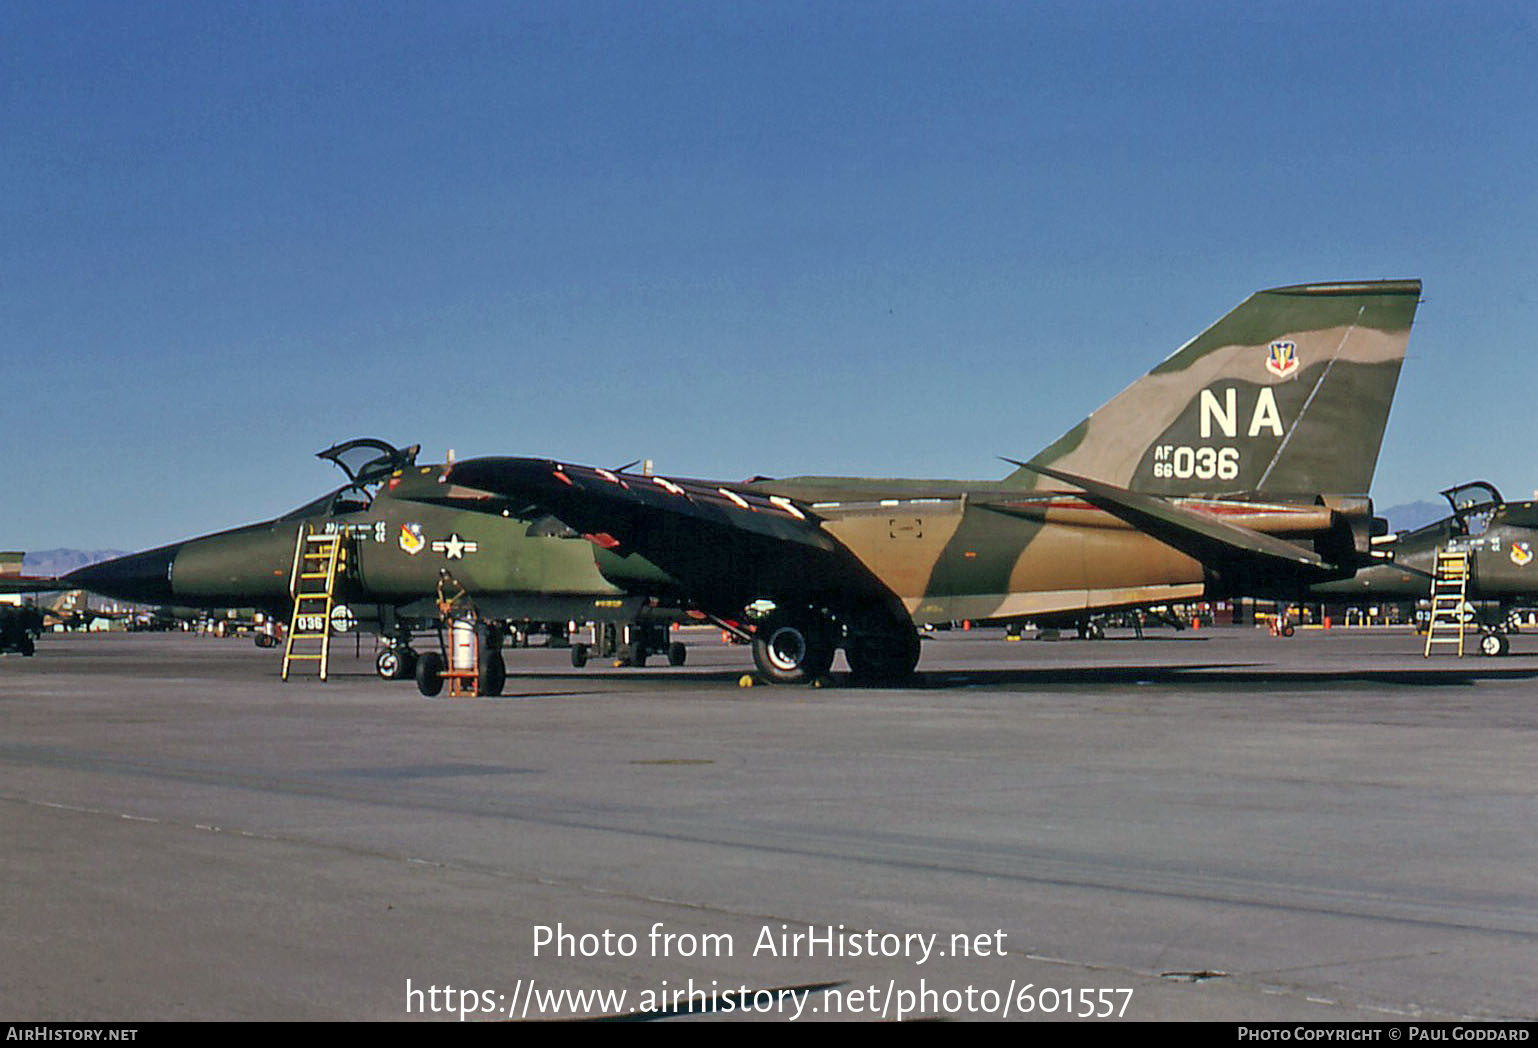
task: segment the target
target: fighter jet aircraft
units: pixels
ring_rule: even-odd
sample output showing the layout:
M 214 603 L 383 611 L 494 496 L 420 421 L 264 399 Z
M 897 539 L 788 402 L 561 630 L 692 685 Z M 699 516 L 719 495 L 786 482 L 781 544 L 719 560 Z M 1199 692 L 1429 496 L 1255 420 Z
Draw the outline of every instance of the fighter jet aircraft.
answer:
M 1484 655 L 1504 655 L 1509 649 L 1509 634 L 1516 632 L 1513 613 L 1518 609 L 1538 607 L 1538 564 L 1533 564 L 1538 547 L 1538 504 L 1532 501 L 1508 503 L 1493 484 L 1478 480 L 1441 491 L 1451 507 L 1451 515 L 1415 530 L 1374 540 L 1377 563 L 1357 572 L 1353 578 L 1315 585 L 1312 591 L 1315 599 L 1346 603 L 1415 602 L 1427 599 L 1438 552 L 1464 553 L 1468 556 L 1467 608 L 1481 634 L 1479 649 Z
M 386 678 L 410 677 L 417 661 L 411 638 L 439 618 L 434 598 L 441 580 L 448 576 L 470 597 L 482 622 L 497 624 L 480 647 L 485 661 L 481 678 L 484 693 L 497 693 L 505 670 L 500 652 L 502 630 L 526 622 L 597 621 L 635 626 L 627 657 L 633 665 L 658 652 L 679 663 L 682 646 L 669 645 L 646 595 L 646 574 L 661 576 L 638 558 L 619 559 L 600 573 L 595 560 L 612 557 L 558 522 L 527 513 L 525 504 L 449 483 L 444 465 L 417 465 L 418 447 L 398 449 L 380 440 L 360 438 L 317 453 L 344 470 L 346 485 L 275 519 L 90 565 L 66 574 L 52 588 L 74 588 L 145 604 L 210 608 L 251 607 L 287 622 L 296 605 L 291 587 L 300 536 L 316 532 L 342 534 L 348 554 L 335 596 L 346 608 L 331 617 L 378 631 L 389 643 L 378 655 L 378 672 Z
M 726 482 L 650 477 L 538 458 L 478 458 L 454 464 L 447 475 L 455 486 L 547 510 L 610 554 L 599 563 L 605 574 L 636 559 L 647 565 L 652 592 L 679 600 L 716 619 L 753 621 L 753 656 L 763 677 L 782 684 L 814 680 L 827 673 L 840 647 L 857 679 L 881 681 L 905 678 L 918 664 L 917 626 L 961 620 L 995 622 L 1236 595 L 1292 597 L 1321 581 L 1347 578 L 1368 561 L 1375 524 L 1367 494 L 1422 286 L 1414 280 L 1298 285 L 1256 293 L 1012 474 L 997 482 L 817 477 Z

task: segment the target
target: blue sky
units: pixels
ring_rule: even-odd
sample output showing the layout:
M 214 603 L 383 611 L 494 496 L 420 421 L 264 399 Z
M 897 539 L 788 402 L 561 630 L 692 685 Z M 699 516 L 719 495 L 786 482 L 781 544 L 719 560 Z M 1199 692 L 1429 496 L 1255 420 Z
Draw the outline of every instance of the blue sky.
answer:
M 353 435 L 424 444 L 424 455 L 540 454 L 611 465 L 647 456 L 665 473 L 729 478 L 805 472 L 994 478 L 1008 471 L 994 456 L 1033 454 L 1256 288 L 1318 280 L 1420 276 L 1427 286 L 1373 492 L 1380 505 L 1411 501 L 1479 475 L 1524 498 L 1533 488 L 1535 279 L 1538 275 L 1538 8 L 1519 3 L 396 3 L 32 3 L 0 2 L 0 352 L 7 384 L 0 434 L 11 455 L 0 548 L 138 548 L 274 515 L 333 485 L 333 470 L 310 453 Z

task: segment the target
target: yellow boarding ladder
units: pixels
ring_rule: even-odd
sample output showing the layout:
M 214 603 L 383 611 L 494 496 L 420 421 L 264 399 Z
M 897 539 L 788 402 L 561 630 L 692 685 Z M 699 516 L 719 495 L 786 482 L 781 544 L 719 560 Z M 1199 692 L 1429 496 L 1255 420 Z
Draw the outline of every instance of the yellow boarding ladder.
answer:
M 333 601 L 336 579 L 346 560 L 340 533 L 312 533 L 307 525 L 301 525 L 296 543 L 290 588 L 295 603 L 287 639 L 281 679 L 288 681 L 292 662 L 313 660 L 317 665 L 321 682 L 327 679 Z
M 1433 644 L 1456 644 L 1459 658 L 1464 655 L 1465 609 L 1470 560 L 1467 551 L 1457 552 L 1438 549 L 1430 590 L 1431 606 L 1424 656 L 1429 657 Z M 1448 632 L 1455 632 L 1456 636 L 1448 636 Z

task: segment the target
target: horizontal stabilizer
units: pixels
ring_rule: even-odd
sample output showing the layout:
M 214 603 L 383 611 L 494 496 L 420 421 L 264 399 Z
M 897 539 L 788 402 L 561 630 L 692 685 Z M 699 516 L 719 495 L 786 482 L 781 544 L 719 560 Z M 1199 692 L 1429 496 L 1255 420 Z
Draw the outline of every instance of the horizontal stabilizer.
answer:
M 1173 505 L 1156 496 L 1130 491 L 1064 471 L 1041 466 L 1016 463 L 1025 468 L 1081 488 L 1087 501 L 1202 563 L 1217 566 L 1220 574 L 1283 574 L 1315 581 L 1339 577 L 1354 569 L 1329 564 L 1313 552 L 1291 542 Z

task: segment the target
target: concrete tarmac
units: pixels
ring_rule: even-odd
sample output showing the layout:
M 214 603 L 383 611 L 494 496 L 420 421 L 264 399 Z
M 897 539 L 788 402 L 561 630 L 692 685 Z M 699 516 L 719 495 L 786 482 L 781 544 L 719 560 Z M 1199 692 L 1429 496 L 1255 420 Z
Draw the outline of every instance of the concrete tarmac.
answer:
M 1538 1006 L 1538 641 L 1518 636 L 1511 657 L 1423 657 L 1408 630 L 1303 631 L 1288 641 L 1233 628 L 1087 641 L 1007 643 L 998 631 L 940 633 L 925 642 L 918 681 L 904 689 L 823 688 L 738 687 L 750 654 L 695 633 L 686 668 L 571 668 L 565 651 L 511 651 L 503 699 L 431 699 L 373 676 L 371 643 L 343 641 L 331 682 L 279 682 L 280 656 L 243 640 L 173 635 L 45 635 L 35 658 L 0 657 L 0 828 L 4 841 L 0 1000 L 6 1020 L 638 1018 L 642 1019 L 1097 1018 L 1357 1021 L 1533 1018 Z

